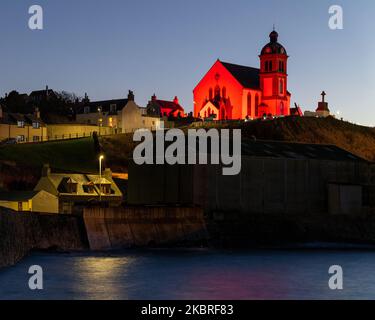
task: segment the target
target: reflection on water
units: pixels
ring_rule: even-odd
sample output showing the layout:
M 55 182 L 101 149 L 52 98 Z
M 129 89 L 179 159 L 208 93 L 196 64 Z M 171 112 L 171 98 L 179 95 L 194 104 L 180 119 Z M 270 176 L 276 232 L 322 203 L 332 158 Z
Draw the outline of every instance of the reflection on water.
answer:
M 126 252 L 119 254 L 35 254 L 15 266 L 0 271 L 0 299 L 215 299 L 375 299 L 375 252 L 367 251 L 262 251 L 238 252 L 203 250 L 156 250 L 152 251 Z M 333 291 L 328 288 L 328 270 L 330 266 L 339 264 L 344 268 L 344 291 Z M 28 289 L 28 268 L 34 264 L 42 266 L 44 273 L 44 290 L 37 292 Z

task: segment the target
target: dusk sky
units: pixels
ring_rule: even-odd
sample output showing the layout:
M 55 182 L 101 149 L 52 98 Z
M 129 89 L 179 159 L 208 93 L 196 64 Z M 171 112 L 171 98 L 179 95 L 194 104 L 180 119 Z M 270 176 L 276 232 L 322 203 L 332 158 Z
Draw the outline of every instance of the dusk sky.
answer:
M 260 50 L 269 40 L 268 36 L 274 23 L 279 34 L 279 42 L 285 46 L 289 55 L 289 90 L 292 94 L 292 106 L 296 101 L 305 110 L 315 110 L 322 90 L 326 91 L 332 113 L 339 110 L 344 118 L 353 122 L 375 126 L 375 43 L 373 39 L 375 28 L 375 0 L 328 1 L 324 0 L 226 0 L 139 0 L 135 1 L 119 0 L 53 0 L 1 0 L 0 5 L 1 72 L 0 83 L 1 96 L 14 89 L 22 93 L 43 89 L 47 84 L 52 89 L 73 92 L 80 96 L 87 92 L 91 100 L 126 97 L 129 88 L 134 90 L 137 103 L 145 107 L 153 92 L 161 99 L 172 99 L 176 94 L 187 112 L 193 108 L 193 88 L 219 57 L 223 61 L 258 67 Z M 33 31 L 28 28 L 28 8 L 35 3 L 44 8 L 44 31 Z M 344 8 L 344 30 L 331 30 L 328 26 L 328 8 L 336 3 Z

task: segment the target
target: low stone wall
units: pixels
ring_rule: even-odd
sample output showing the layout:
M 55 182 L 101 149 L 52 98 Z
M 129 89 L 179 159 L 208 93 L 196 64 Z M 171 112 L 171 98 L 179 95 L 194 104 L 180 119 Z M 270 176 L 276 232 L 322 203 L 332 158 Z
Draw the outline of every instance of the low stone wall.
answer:
M 124 248 L 137 247 L 178 245 L 189 246 L 194 246 L 206 243 L 208 238 L 203 212 L 200 208 L 163 207 L 129 207 L 127 208 L 87 208 L 84 212 L 84 217 L 89 243 L 92 250 L 120 249 Z
M 52 249 L 56 250 L 69 251 L 82 250 L 87 248 L 87 238 L 85 238 L 84 227 L 81 219 L 73 216 L 59 215 L 44 215 L 29 213 L 18 213 L 4 209 L 0 209 L 0 268 L 6 266 L 13 265 L 34 249 L 43 250 Z

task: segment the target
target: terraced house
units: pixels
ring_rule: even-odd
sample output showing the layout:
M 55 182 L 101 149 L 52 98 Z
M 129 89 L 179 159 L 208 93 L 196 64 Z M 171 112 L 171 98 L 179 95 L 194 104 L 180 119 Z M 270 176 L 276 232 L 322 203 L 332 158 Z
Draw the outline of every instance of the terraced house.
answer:
M 4 112 L 3 108 L 4 107 L 0 106 L 0 141 L 13 141 L 19 143 L 47 141 L 47 128 L 45 124 L 41 119 L 39 110 L 36 107 L 34 114 L 30 114 L 26 115 L 17 113 L 10 113 Z

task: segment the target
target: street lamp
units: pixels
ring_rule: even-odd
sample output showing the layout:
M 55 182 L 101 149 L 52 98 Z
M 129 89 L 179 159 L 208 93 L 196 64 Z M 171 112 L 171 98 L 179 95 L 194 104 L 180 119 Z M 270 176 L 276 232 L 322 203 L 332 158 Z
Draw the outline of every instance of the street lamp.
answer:
M 100 201 L 101 203 L 102 189 L 102 162 L 104 158 L 104 155 L 100 155 L 99 160 L 99 178 L 100 176 L 99 185 L 100 189 L 99 190 Z
M 98 121 L 99 137 L 101 133 L 102 120 L 103 122 L 102 117 L 102 107 L 100 107 L 102 106 L 98 107 Z

